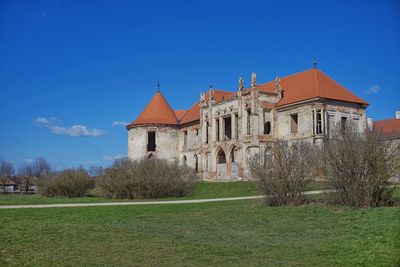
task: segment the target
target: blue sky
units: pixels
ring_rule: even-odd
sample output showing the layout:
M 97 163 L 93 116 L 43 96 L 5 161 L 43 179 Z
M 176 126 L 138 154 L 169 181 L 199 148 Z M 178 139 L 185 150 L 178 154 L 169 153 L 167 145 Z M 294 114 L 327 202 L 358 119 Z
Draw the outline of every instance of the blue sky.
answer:
M 0 87 L 1 96 L 0 113 L 0 156 L 17 164 L 39 156 L 45 157 L 58 168 L 110 164 L 114 158 L 127 155 L 127 130 L 116 122 L 130 122 L 139 114 L 156 91 L 156 82 L 160 81 L 163 94 L 174 109 L 187 109 L 198 99 L 201 91 L 206 91 L 210 83 L 215 88 L 235 90 L 239 76 L 243 76 L 248 85 L 251 72 L 256 71 L 258 83 L 270 81 L 278 75 L 282 77 L 310 68 L 315 57 L 319 69 L 370 103 L 367 113 L 376 120 L 393 117 L 396 110 L 400 110 L 400 1 L 374 1 L 139 1 L 14 1 L 3 0 L 0 4 Z

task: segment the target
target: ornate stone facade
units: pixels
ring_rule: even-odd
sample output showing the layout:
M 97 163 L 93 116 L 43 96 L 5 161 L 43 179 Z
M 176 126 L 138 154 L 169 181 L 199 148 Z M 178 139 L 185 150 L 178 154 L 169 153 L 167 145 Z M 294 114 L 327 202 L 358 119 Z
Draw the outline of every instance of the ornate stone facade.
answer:
M 206 180 L 226 180 L 245 179 L 249 177 L 249 159 L 256 154 L 263 160 L 274 141 L 278 139 L 294 140 L 303 139 L 316 144 L 321 143 L 323 138 L 329 135 L 332 129 L 351 120 L 362 132 L 366 126 L 366 120 L 365 109 L 368 104 L 318 70 L 311 69 L 282 79 L 278 78 L 271 82 L 260 85 L 256 85 L 256 76 L 253 72 L 251 79 L 251 87 L 245 89 L 241 77 L 237 92 L 232 92 L 210 89 L 205 93 L 201 93 L 200 101 L 187 111 L 173 111 L 159 91 L 149 105 L 153 108 L 145 110 L 134 122 L 127 126 L 129 132 L 128 143 L 128 156 L 132 159 L 138 159 L 144 157 L 157 157 L 172 160 L 177 160 L 182 164 L 186 164 L 195 169 Z M 175 115 L 176 124 L 171 123 L 172 119 L 171 110 Z M 160 98 L 166 102 L 161 104 Z M 154 104 L 156 98 L 158 104 Z

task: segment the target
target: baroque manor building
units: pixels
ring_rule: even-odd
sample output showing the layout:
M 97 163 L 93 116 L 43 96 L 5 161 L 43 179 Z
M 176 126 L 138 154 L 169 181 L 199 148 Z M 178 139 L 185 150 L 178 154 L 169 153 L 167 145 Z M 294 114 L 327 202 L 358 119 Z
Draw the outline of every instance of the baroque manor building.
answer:
M 128 157 L 134 160 L 153 157 L 170 160 L 176 160 L 193 168 L 206 180 L 228 180 L 249 178 L 249 159 L 256 154 L 263 160 L 268 154 L 273 142 L 278 139 L 295 140 L 303 139 L 316 144 L 321 143 L 324 136 L 329 136 L 332 129 L 352 121 L 361 132 L 367 127 L 365 110 L 368 105 L 366 101 L 358 97 L 316 68 L 313 68 L 302 72 L 262 84 L 257 84 L 255 72 L 251 77 L 251 86 L 246 89 L 242 78 L 239 79 L 238 89 L 234 92 L 211 89 L 201 95 L 200 99 L 188 110 L 173 110 L 161 93 L 157 92 L 141 114 L 128 126 Z

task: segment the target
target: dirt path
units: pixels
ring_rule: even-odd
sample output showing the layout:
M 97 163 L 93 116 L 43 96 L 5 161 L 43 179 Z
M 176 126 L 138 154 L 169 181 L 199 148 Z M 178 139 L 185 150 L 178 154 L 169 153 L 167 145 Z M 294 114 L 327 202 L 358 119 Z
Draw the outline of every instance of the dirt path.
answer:
M 239 200 L 260 199 L 265 196 L 257 196 L 236 197 L 220 198 L 203 199 L 181 200 L 175 200 L 167 201 L 169 200 L 161 201 L 142 201 L 120 202 L 113 202 L 91 203 L 76 203 L 54 204 L 47 204 L 25 205 L 7 205 L 1 206 L 0 204 L 0 209 L 11 209 L 34 208 L 58 208 L 81 207 L 86 207 L 109 206 L 119 206 L 142 205 L 156 205 L 179 204 L 207 203 L 210 202 L 235 201 Z M 308 191 L 302 193 L 305 195 L 312 195 L 319 194 L 332 191 L 333 190 L 317 190 L 313 191 Z

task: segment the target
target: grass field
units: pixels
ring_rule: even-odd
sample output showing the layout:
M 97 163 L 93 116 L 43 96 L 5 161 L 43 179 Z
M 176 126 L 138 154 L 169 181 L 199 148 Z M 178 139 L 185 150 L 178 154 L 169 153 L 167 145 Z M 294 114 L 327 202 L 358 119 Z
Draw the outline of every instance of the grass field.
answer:
M 249 196 L 261 194 L 253 183 L 245 181 L 240 181 L 236 182 L 199 182 L 191 195 L 179 198 L 164 198 L 169 200 L 178 199 L 193 199 L 210 198 L 233 197 Z M 74 198 L 60 197 L 43 197 L 39 195 L 29 195 L 17 194 L 13 195 L 9 194 L 10 195 L 0 195 L 0 205 L 38 204 L 46 204 L 69 203 L 87 203 L 100 202 L 121 201 L 125 201 L 120 199 L 107 199 L 95 196 Z M 327 188 L 326 184 L 319 182 L 311 182 L 307 188 L 307 190 L 315 190 Z
M 234 202 L 159 206 L 109 207 L 7 210 L 0 210 L 0 265 L 21 266 L 207 266 L 373 266 L 396 266 L 400 250 L 399 246 L 400 208 L 354 209 L 316 204 L 298 207 L 268 208 L 255 201 L 232 201 Z
M 199 199 L 210 198 L 233 197 L 248 196 L 260 194 L 254 184 L 244 181 L 239 181 L 237 182 L 199 182 L 191 195 L 177 198 L 178 197 L 163 198 L 168 200 L 181 199 Z M 37 194 L 28 195 L 20 194 L 8 194 L 6 195 L 0 195 L 0 205 L 9 205 L 32 204 L 46 204 L 69 203 L 88 203 L 99 202 L 122 201 L 130 201 L 132 200 L 108 199 L 95 196 L 71 198 L 65 197 L 44 197 Z

